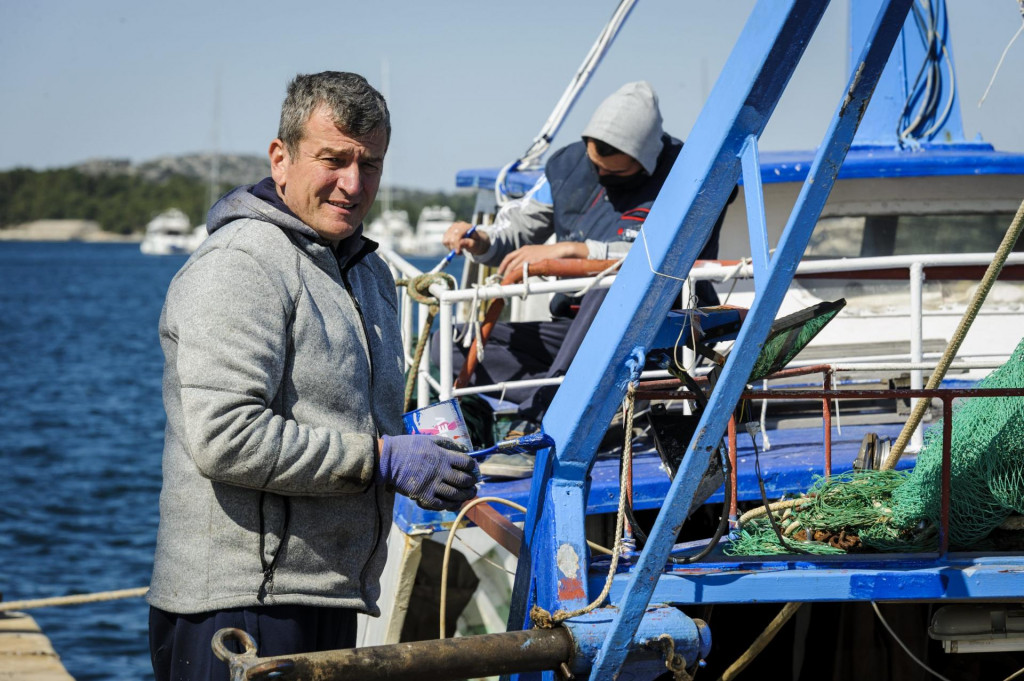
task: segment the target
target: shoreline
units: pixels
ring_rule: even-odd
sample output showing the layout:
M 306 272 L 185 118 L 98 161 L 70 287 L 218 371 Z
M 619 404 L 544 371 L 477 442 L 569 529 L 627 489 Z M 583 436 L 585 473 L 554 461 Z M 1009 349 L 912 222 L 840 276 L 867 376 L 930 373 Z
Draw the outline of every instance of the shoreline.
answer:
M 73 241 L 96 243 L 140 243 L 144 237 L 142 233 L 125 235 L 104 231 L 95 221 L 79 220 L 39 220 L 33 222 L 16 225 L 6 228 L 0 228 L 0 241 L 62 242 Z

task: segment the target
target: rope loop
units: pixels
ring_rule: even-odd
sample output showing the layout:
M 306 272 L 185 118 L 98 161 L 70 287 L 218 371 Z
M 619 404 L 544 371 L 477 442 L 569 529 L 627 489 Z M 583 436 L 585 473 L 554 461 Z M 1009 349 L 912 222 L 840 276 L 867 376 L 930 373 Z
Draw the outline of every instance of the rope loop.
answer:
M 395 283 L 400 286 L 406 286 L 410 297 L 418 303 L 436 308 L 439 304 L 438 300 L 430 292 L 430 287 L 436 283 L 443 283 L 451 290 L 457 289 L 457 283 L 452 275 L 442 272 L 437 273 L 424 273 L 407 280 L 403 279 Z
M 660 647 L 665 658 L 665 666 L 673 675 L 675 681 L 689 681 L 693 678 L 687 671 L 685 658 L 676 652 L 674 639 L 668 634 L 663 634 L 650 643 L 657 643 Z
M 451 290 L 457 289 L 457 284 L 454 278 L 449 274 L 441 272 L 420 274 L 410 279 L 404 279 L 396 281 L 396 286 L 405 286 L 410 297 L 418 303 L 428 306 L 428 312 L 418 339 L 413 359 L 408 369 L 404 401 L 404 411 L 410 411 L 413 406 L 412 397 L 416 379 L 434 319 L 440 310 L 440 304 L 436 297 L 429 291 L 430 287 L 436 283 L 443 283 Z
M 622 471 L 620 477 L 620 491 L 615 533 L 616 540 L 613 549 L 607 578 L 603 590 L 594 601 L 580 609 L 572 611 L 561 610 L 551 613 L 535 604 L 530 611 L 531 620 L 538 628 L 550 628 L 564 621 L 590 612 L 602 605 L 609 595 L 617 569 L 619 559 L 623 550 L 624 544 L 625 509 L 628 502 L 628 475 L 632 465 L 632 449 L 631 445 L 635 398 L 637 387 L 636 379 L 630 381 L 623 403 L 625 414 L 624 424 L 625 438 L 623 449 Z

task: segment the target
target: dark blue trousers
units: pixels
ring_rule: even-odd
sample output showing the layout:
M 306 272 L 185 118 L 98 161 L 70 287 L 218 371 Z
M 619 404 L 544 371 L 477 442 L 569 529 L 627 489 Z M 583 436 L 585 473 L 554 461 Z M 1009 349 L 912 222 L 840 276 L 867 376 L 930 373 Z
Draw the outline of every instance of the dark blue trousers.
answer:
M 226 627 L 242 629 L 251 635 L 257 643 L 257 655 L 261 657 L 321 651 L 355 647 L 356 640 L 356 611 L 348 609 L 290 605 L 230 609 L 206 613 L 183 615 L 170 613 L 150 607 L 149 630 L 150 650 L 156 681 L 229 681 L 229 666 L 214 656 L 211 647 L 212 638 L 217 631 Z

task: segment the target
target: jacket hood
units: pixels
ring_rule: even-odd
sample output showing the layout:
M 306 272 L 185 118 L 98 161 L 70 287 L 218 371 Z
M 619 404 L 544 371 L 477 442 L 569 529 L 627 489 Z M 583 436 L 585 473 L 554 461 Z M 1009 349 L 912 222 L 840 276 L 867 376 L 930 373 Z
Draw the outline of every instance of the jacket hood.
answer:
M 625 84 L 600 104 L 584 130 L 581 136 L 600 140 L 624 152 L 638 161 L 648 174 L 653 174 L 661 151 L 663 130 L 657 95 L 648 82 L 639 81 Z
M 249 190 L 255 185 L 244 185 L 236 188 L 225 195 L 210 209 L 207 219 L 207 229 L 210 235 L 230 222 L 240 219 L 255 219 L 271 223 L 283 229 L 298 232 L 312 239 L 319 239 L 318 233 L 295 217 L 284 212 L 265 201 L 253 195 Z
M 220 198 L 209 211 L 207 219 L 207 232 L 212 234 L 231 222 L 241 219 L 254 219 L 273 224 L 283 230 L 295 232 L 320 245 L 329 244 L 314 230 L 296 217 L 279 209 L 270 203 L 256 196 L 250 190 L 256 185 L 245 185 L 236 188 Z M 361 223 L 352 235 L 342 240 L 337 251 L 341 257 L 354 255 L 364 247 L 365 242 L 372 244 L 371 250 L 375 250 L 377 243 L 362 237 L 363 227 Z

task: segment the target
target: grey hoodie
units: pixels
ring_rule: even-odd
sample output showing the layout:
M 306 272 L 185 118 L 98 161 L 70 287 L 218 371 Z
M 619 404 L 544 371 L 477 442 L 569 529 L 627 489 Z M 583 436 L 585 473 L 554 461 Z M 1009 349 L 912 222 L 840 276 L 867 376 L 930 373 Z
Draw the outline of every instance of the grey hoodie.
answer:
M 352 608 L 375 615 L 394 495 L 373 484 L 377 435 L 402 433 L 403 369 L 394 281 L 371 241 L 357 234 L 341 242 L 337 255 L 306 225 L 240 188 L 227 195 L 210 211 L 210 235 L 171 282 L 160 322 L 160 339 L 165 358 L 163 396 L 167 418 L 157 547 L 148 603 L 171 613 L 193 613 L 254 605 L 299 604 Z
M 639 162 L 648 175 L 654 175 L 664 146 L 662 120 L 657 96 L 650 84 L 644 81 L 626 83 L 601 103 L 584 129 L 581 137 L 598 139 L 624 152 Z M 556 230 L 556 218 L 551 187 L 547 181 L 553 177 L 543 176 L 523 198 L 505 204 L 498 213 L 493 225 L 485 229 L 490 238 L 489 250 L 477 256 L 469 255 L 469 259 L 497 267 L 507 254 L 527 244 L 543 244 Z M 587 248 L 589 259 L 617 259 L 625 256 L 631 246 L 629 242 L 588 238 L 583 240 Z M 597 190 L 596 174 L 582 191 Z M 564 148 L 555 154 L 566 152 Z

